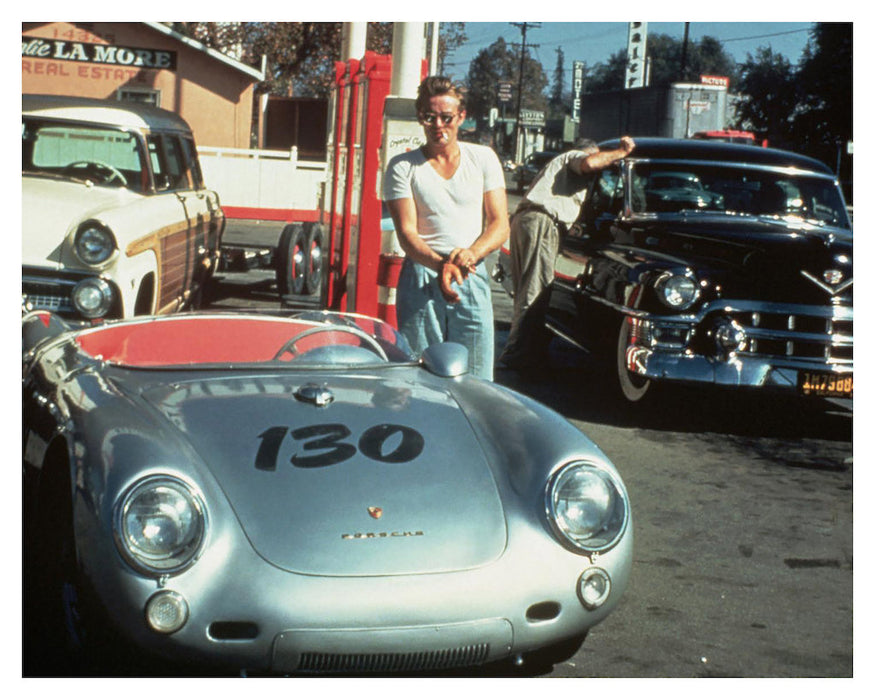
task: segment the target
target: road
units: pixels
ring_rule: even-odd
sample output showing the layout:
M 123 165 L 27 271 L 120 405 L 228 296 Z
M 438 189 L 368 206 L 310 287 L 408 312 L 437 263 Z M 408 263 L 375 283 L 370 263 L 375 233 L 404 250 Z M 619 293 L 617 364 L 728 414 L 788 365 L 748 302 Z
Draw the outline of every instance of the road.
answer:
M 551 347 L 551 365 L 528 376 L 497 368 L 496 381 L 532 396 L 559 411 L 600 446 L 618 466 L 630 492 L 635 522 L 635 560 L 630 586 L 616 611 L 594 630 L 576 656 L 545 674 L 557 677 L 849 677 L 853 675 L 853 472 L 851 415 L 825 404 L 809 406 L 790 400 L 726 392 L 677 391 L 650 413 L 637 413 L 608 398 L 604 377 L 579 353 L 556 340 Z M 278 303 L 270 272 L 254 271 L 244 275 L 221 275 L 216 286 L 215 308 Z M 497 351 L 506 339 L 512 304 L 498 285 L 494 287 Z

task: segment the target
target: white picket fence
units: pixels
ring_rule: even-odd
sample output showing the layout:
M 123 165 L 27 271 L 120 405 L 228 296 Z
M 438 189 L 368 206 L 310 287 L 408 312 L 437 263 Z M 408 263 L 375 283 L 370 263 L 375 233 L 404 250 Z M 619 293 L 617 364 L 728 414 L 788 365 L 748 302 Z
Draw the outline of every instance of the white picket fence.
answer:
M 317 210 L 320 206 L 322 193 L 327 173 L 327 163 L 323 161 L 303 161 L 298 159 L 297 147 L 287 151 L 223 148 L 198 146 L 198 154 L 207 187 L 218 192 L 223 207 L 250 209 Z

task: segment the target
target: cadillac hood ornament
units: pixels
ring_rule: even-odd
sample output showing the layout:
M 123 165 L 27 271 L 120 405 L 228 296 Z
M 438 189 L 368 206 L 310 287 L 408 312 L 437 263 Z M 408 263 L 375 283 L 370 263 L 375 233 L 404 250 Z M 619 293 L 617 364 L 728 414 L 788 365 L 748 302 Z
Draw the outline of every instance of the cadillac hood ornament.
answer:
M 801 271 L 801 275 L 832 296 L 840 294 L 853 284 L 853 278 L 843 282 L 844 276 L 842 270 L 832 269 L 827 269 L 822 274 L 823 282 L 807 271 Z

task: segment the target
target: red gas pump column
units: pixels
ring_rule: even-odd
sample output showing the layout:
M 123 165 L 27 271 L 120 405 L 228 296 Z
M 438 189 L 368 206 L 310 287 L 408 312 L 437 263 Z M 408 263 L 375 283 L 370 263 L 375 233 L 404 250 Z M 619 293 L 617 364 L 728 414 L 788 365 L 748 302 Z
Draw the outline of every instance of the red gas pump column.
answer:
M 391 57 L 367 52 L 361 61 L 353 59 L 336 65 L 335 126 L 330 188 L 332 195 L 329 221 L 328 282 L 327 306 L 333 309 L 377 316 L 377 282 L 381 245 L 381 199 L 378 190 L 380 164 L 379 153 L 382 136 L 383 105 L 389 90 L 391 75 Z
M 382 230 L 382 170 L 400 144 L 387 148 L 387 134 L 394 129 L 383 121 L 390 88 L 392 65 L 392 57 L 366 52 L 361 62 L 354 59 L 336 64 L 335 107 L 333 136 L 334 144 L 330 151 L 329 183 L 326 191 L 331 200 L 323 205 L 323 221 L 327 221 L 329 231 L 327 257 L 328 278 L 325 304 L 328 308 L 377 316 L 395 325 L 394 294 L 403 254 L 398 247 L 393 229 Z M 422 133 L 412 114 L 413 125 L 421 143 Z M 427 62 L 422 61 L 422 78 L 426 75 Z M 405 114 L 403 121 L 410 123 L 411 115 Z

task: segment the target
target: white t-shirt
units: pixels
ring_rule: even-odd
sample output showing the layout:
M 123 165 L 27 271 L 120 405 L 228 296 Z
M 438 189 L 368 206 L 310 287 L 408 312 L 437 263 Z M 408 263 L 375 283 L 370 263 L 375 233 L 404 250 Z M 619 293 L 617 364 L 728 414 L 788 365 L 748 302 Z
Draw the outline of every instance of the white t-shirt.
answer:
M 421 148 L 394 156 L 389 163 L 384 181 L 384 201 L 413 198 L 417 215 L 417 231 L 423 241 L 438 254 L 447 255 L 456 247 L 468 248 L 481 234 L 483 229 L 483 193 L 505 187 L 504 174 L 497 155 L 488 146 L 459 142 L 461 156 L 459 166 L 451 178 L 445 179 L 429 164 Z

